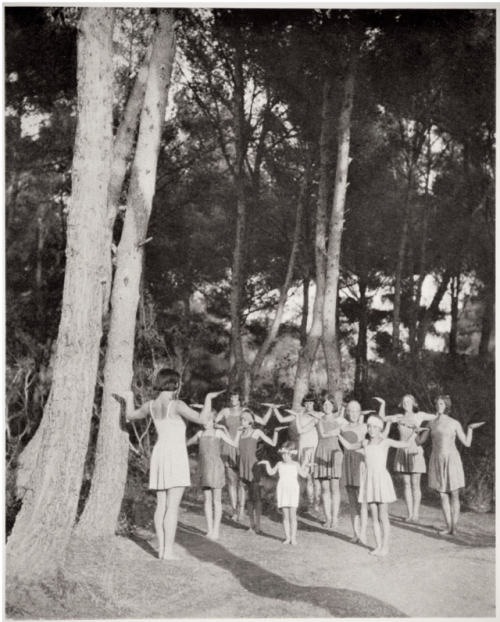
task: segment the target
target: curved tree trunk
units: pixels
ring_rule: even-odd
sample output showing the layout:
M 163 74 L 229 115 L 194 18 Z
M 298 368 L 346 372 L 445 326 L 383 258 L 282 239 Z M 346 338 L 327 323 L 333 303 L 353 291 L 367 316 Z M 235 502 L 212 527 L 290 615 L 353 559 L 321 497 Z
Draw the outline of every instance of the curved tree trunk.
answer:
M 339 122 L 338 139 L 338 148 L 333 207 L 330 219 L 328 249 L 326 268 L 325 293 L 323 312 L 323 341 L 328 379 L 328 392 L 335 397 L 340 406 L 343 397 L 341 368 L 339 352 L 337 328 L 337 307 L 338 285 L 340 269 L 340 255 L 341 241 L 344 222 L 344 213 L 349 161 L 350 133 L 350 126 L 353 103 L 356 69 L 360 43 L 353 42 L 345 84 L 342 106 Z
M 170 81 L 175 54 L 175 39 L 173 10 L 167 10 L 160 13 L 150 65 L 137 145 L 132 171 L 128 202 L 123 231 L 117 254 L 117 264 L 111 300 L 112 309 L 104 376 L 103 401 L 96 452 L 96 460 L 89 498 L 76 530 L 78 536 L 91 537 L 114 534 L 123 496 L 127 473 L 128 447 L 128 433 L 119 429 L 120 406 L 111 394 L 129 390 L 132 379 L 135 329 L 142 268 L 143 247 L 141 243 L 146 237 L 155 189 L 156 172 Z
M 72 202 L 68 218 L 67 257 L 62 308 L 51 392 L 44 413 L 44 422 L 34 443 L 37 447 L 36 464 L 23 499 L 23 504 L 6 547 L 7 567 L 11 575 L 36 575 L 53 571 L 63 556 L 74 524 L 79 496 L 88 441 L 97 370 L 101 333 L 101 311 L 104 294 L 106 209 L 113 147 L 112 124 L 113 85 L 112 42 L 114 8 L 84 8 L 79 25 L 78 52 L 78 122 L 73 163 Z
M 365 400 L 367 376 L 367 342 L 368 320 L 368 306 L 366 294 L 367 288 L 367 282 L 365 276 L 359 276 L 358 285 L 360 294 L 359 299 L 358 328 L 358 338 L 355 356 L 355 373 L 354 392 L 357 399 L 361 401 Z

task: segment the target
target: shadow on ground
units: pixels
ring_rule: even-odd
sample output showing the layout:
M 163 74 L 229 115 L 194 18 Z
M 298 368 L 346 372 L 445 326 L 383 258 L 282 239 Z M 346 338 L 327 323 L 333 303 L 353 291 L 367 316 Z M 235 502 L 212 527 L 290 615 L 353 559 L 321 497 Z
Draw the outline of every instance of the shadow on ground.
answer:
M 459 531 L 456 536 L 440 536 L 437 529 L 433 524 L 426 524 L 422 522 L 418 523 L 407 523 L 399 517 L 391 516 L 391 524 L 397 528 L 427 536 L 427 537 L 444 542 L 450 542 L 464 547 L 477 548 L 495 548 L 496 539 L 494 535 L 483 532 L 477 530 L 473 533 L 464 529 Z
M 324 587 L 315 587 L 303 586 L 291 583 L 280 576 L 265 569 L 252 562 L 248 561 L 236 556 L 216 542 L 208 540 L 200 530 L 180 522 L 177 533 L 176 541 L 181 545 L 194 557 L 204 562 L 212 563 L 232 573 L 244 589 L 260 597 L 277 599 L 289 602 L 298 601 L 325 609 L 334 617 L 406 617 L 401 611 L 382 601 L 357 591 Z

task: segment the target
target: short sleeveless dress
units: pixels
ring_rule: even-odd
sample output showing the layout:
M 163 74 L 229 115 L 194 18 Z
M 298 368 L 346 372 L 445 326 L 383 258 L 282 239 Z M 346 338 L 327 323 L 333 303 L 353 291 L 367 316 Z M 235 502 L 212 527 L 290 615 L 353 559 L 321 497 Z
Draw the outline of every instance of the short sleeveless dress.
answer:
M 365 462 L 361 463 L 360 470 L 360 488 L 358 500 L 361 502 L 391 503 L 396 501 L 396 497 L 392 479 L 386 467 L 388 450 L 389 447 L 384 439 L 378 445 L 370 444 L 366 444 L 364 448 L 365 454 Z
M 314 477 L 318 479 L 332 479 L 341 477 L 342 471 L 343 454 L 337 437 L 320 437 L 318 443 L 315 455 L 315 460 Z M 323 420 L 323 428 L 326 434 L 332 431 L 347 424 L 346 420 L 338 416 L 334 421 Z
M 301 465 L 307 463 L 312 463 L 314 460 L 316 449 L 318 445 L 318 441 L 319 439 L 316 425 L 312 430 L 299 436 L 298 449 L 298 460 Z M 305 421 L 300 422 L 305 425 L 315 418 L 307 415 Z
M 223 441 L 222 444 L 221 456 L 224 466 L 234 469 L 238 469 L 239 452 L 238 448 L 234 447 Z M 227 427 L 230 437 L 234 440 L 238 429 L 240 425 L 240 414 L 232 414 L 230 408 L 224 408 L 219 414 L 224 415 L 220 421 L 222 423 Z
M 258 481 L 259 478 L 258 473 L 258 467 L 256 453 L 257 443 L 257 439 L 251 436 L 244 438 L 240 438 L 239 445 L 239 474 L 240 478 L 249 482 Z
M 411 446 L 406 448 L 397 448 L 394 460 L 393 468 L 395 472 L 402 473 L 425 473 L 426 469 L 423 448 L 417 445 L 414 438 Z M 410 413 L 409 415 L 405 415 L 398 424 L 401 441 L 407 441 L 410 437 L 412 433 L 412 429 L 400 423 L 411 423 L 421 427 L 422 419 L 419 413 Z
M 465 477 L 461 457 L 454 443 L 456 434 L 454 430 L 435 429 L 431 423 L 431 437 L 433 441 L 433 446 L 429 464 L 429 470 L 428 483 L 429 487 L 440 492 L 451 492 L 459 489 L 465 487 Z M 446 437 L 449 442 L 449 451 L 435 450 L 435 443 L 441 440 Z M 443 442 L 439 442 L 440 447 Z
M 221 444 L 223 441 L 218 437 L 214 435 L 202 435 L 199 440 L 199 450 L 197 472 L 196 478 L 199 486 L 203 488 L 205 487 L 212 488 L 222 488 L 225 484 L 225 479 L 224 466 L 221 457 Z
M 365 460 L 364 449 L 358 449 L 356 450 L 345 450 L 344 452 L 342 470 L 342 476 L 341 481 L 344 486 L 349 487 L 360 487 L 360 471 L 361 465 Z M 363 425 L 354 430 L 352 429 L 345 429 L 342 431 L 342 435 L 348 442 L 352 444 L 360 442 L 366 437 L 366 426 Z
M 149 488 L 155 490 L 163 490 L 175 487 L 190 487 L 190 474 L 188 456 L 186 445 L 186 426 L 183 418 L 179 415 L 171 413 L 173 401 L 168 404 L 166 415 L 163 419 L 152 418 L 158 435 L 158 439 L 152 452 L 150 465 Z M 150 411 L 152 416 L 151 402 Z
M 299 503 L 300 488 L 298 478 L 298 473 L 296 465 L 292 463 L 279 462 L 278 469 L 279 479 L 277 489 L 277 502 L 278 508 L 287 507 L 293 507 L 297 508 Z

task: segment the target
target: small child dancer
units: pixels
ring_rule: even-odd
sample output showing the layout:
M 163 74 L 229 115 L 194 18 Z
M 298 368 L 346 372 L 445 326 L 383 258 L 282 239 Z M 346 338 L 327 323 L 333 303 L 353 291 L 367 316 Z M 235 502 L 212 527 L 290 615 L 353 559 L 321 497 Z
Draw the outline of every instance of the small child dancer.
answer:
M 185 443 L 187 447 L 199 442 L 199 453 L 196 479 L 203 492 L 204 498 L 204 507 L 208 530 L 207 537 L 213 540 L 218 540 L 222 513 L 221 492 L 225 482 L 225 468 L 221 457 L 222 441 L 237 449 L 237 445 L 229 435 L 223 426 L 215 426 L 216 411 L 213 410 L 203 430 L 198 432 Z
M 239 477 L 245 489 L 248 502 L 248 511 L 250 523 L 249 533 L 260 533 L 261 503 L 258 468 L 258 464 L 256 456 L 257 442 L 261 440 L 274 447 L 276 446 L 278 437 L 278 431 L 284 428 L 275 428 L 272 440 L 260 430 L 254 428 L 254 414 L 248 409 L 243 409 L 240 418 L 241 426 L 238 431 L 234 441 L 238 443 L 240 455 L 239 464 Z
M 265 464 L 268 475 L 280 474 L 277 489 L 277 498 L 278 508 L 283 509 L 283 524 L 285 535 L 284 545 L 297 545 L 296 535 L 297 531 L 297 518 L 296 514 L 299 502 L 300 488 L 298 479 L 298 475 L 305 478 L 309 470 L 309 466 L 301 466 L 293 457 L 298 455 L 297 444 L 292 441 L 286 441 L 278 452 L 282 455 L 283 460 L 279 462 L 272 468 L 268 460 L 261 460 L 258 464 Z
M 360 484 L 359 501 L 364 505 L 363 512 L 366 516 L 368 504 L 371 510 L 376 548 L 369 553 L 376 556 L 386 556 L 389 551 L 390 524 L 388 513 L 388 504 L 397 501 L 392 480 L 386 466 L 388 449 L 392 447 L 399 448 L 410 446 L 413 441 L 415 430 L 413 429 L 408 441 L 396 441 L 383 436 L 384 423 L 378 415 L 373 415 L 368 418 L 367 425 L 369 439 L 356 443 L 350 443 L 339 435 L 339 440 L 344 447 L 349 450 L 364 449 L 365 462 L 361 463 L 360 474 Z M 360 539 L 365 539 L 366 524 L 362 521 Z M 382 538 L 380 525 L 379 518 L 382 525 Z M 387 422 L 386 426 L 390 426 L 392 422 Z M 339 434 L 341 430 L 337 429 L 335 433 Z

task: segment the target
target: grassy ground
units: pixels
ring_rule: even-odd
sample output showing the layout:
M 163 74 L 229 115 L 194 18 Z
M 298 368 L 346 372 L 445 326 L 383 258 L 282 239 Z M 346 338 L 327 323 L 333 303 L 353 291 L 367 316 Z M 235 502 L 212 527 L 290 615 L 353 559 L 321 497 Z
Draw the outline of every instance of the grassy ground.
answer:
M 300 516 L 297 548 L 283 547 L 281 517 L 275 509 L 271 493 L 266 494 L 263 535 L 248 535 L 246 527 L 224 518 L 220 542 L 206 540 L 201 492 L 191 487 L 184 496 L 176 543 L 176 553 L 182 559 L 169 563 L 157 561 L 155 552 L 156 540 L 150 525 L 155 497 L 143 491 L 140 503 L 125 499 L 125 504 L 141 526 L 129 530 L 129 535 L 94 543 L 72 542 L 63 567 L 56 578 L 32 585 L 23 585 L 6 579 L 6 617 L 12 619 L 228 618 L 387 617 L 493 617 L 495 612 L 495 517 L 493 513 L 481 514 L 465 511 L 461 518 L 461 533 L 456 537 L 440 537 L 436 530 L 442 526 L 441 513 L 433 497 L 424 499 L 421 524 L 408 526 L 402 520 L 406 512 L 401 500 L 391 506 L 391 551 L 388 558 L 375 558 L 367 554 L 369 549 L 349 542 L 351 533 L 346 497 L 342 502 L 339 533 L 323 530 L 319 521 Z M 372 533 L 368 544 L 373 545 Z

